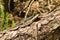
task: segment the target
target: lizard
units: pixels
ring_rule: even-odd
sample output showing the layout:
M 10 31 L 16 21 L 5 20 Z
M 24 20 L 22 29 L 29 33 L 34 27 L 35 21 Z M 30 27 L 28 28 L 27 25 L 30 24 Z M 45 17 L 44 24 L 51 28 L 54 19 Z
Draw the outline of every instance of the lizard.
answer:
M 27 26 L 31 24 L 32 22 L 33 24 L 33 21 L 40 15 L 38 14 L 36 15 L 32 18 L 22 24 L 20 22 L 20 25 L 16 25 L 15 28 L 10 29 L 10 31 L 14 31 L 20 28 L 25 28 L 25 26 Z

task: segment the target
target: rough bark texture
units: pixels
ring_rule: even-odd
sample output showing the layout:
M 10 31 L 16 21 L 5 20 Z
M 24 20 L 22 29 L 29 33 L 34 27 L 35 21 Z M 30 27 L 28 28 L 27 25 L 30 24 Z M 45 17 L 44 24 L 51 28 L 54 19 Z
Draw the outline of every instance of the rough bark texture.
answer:
M 40 40 L 40 39 L 48 38 L 49 37 L 49 34 L 51 36 L 56 30 L 59 27 L 60 28 L 60 13 L 59 12 L 60 12 L 60 10 L 52 12 L 46 15 L 43 15 L 43 16 L 37 16 L 38 14 L 29 20 L 33 20 L 33 19 L 36 20 L 36 19 L 38 17 L 40 19 L 37 21 L 36 22 L 35 21 L 33 22 L 28 20 L 29 22 L 27 22 L 27 23 L 26 22 L 23 24 L 22 25 L 18 25 L 15 28 L 12 29 L 8 29 L 2 32 L 0 32 L 0 40 L 23 40 L 24 39 L 24 40 L 35 40 L 36 36 L 36 26 L 38 27 L 38 38 Z M 24 24 L 26 23 L 27 25 Z M 21 26 L 23 26 L 22 28 Z M 31 24 L 28 23 L 31 23 Z M 28 25 L 30 25 L 28 26 Z M 20 27 L 18 28 L 18 27 Z M 37 17 L 36 16 L 37 16 Z M 25 26 L 24 26 L 25 25 Z M 37 26 L 38 25 L 38 26 Z M 59 30 L 59 29 L 58 29 Z M 59 38 L 59 37 L 58 38 Z
M 60 30 L 60 4 L 57 5 L 49 5 L 45 7 L 43 7 L 44 5 L 41 2 L 42 6 L 39 7 L 39 5 L 37 1 L 36 1 L 32 5 L 30 10 L 29 13 L 33 13 L 33 14 L 36 15 L 25 21 L 24 21 L 16 26 L 15 26 L 15 28 L 10 28 L 5 30 L 1 32 L 0 32 L 0 40 L 59 40 L 60 39 L 60 32 L 59 31 Z M 34 10 L 34 12 L 31 11 Z M 26 9 L 25 11 L 27 11 Z M 42 12 L 40 10 L 42 10 Z M 35 12 L 36 14 L 34 14 Z M 48 6 L 50 6 L 48 7 Z M 57 6 L 59 6 L 57 7 Z M 51 7 L 53 7 L 51 8 Z M 36 3 L 36 4 L 35 3 Z M 35 5 L 34 5 L 35 4 Z

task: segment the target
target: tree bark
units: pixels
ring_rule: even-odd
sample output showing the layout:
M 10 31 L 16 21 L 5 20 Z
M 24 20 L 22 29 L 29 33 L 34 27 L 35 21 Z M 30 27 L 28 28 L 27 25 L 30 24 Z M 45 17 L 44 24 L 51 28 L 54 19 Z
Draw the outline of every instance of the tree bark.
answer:
M 30 20 L 28 20 L 29 21 L 33 19 L 36 20 L 36 19 L 38 17 L 40 20 L 38 20 L 37 22 L 32 21 L 30 25 L 28 21 L 27 23 L 25 22 L 22 25 L 18 25 L 15 28 L 12 28 L 12 29 L 10 28 L 10 29 L 7 29 L 1 32 L 0 32 L 0 40 L 23 40 L 24 39 L 24 40 L 34 40 L 37 39 L 35 38 L 36 37 L 36 26 L 38 24 L 37 28 L 38 27 L 38 39 L 40 40 L 40 39 L 44 39 L 45 38 L 45 39 L 49 37 L 46 36 L 52 35 L 57 30 L 57 28 L 60 28 L 59 26 L 60 26 L 60 13 L 59 12 L 60 12 L 60 10 L 57 11 L 55 10 L 55 12 L 54 11 L 46 15 L 43 16 L 37 16 L 37 15 L 32 18 Z M 25 26 L 21 27 L 22 25 L 25 25 Z M 26 23 L 27 25 L 24 24 Z M 37 17 L 36 16 L 37 16 Z M 35 18 L 35 19 L 34 19 Z

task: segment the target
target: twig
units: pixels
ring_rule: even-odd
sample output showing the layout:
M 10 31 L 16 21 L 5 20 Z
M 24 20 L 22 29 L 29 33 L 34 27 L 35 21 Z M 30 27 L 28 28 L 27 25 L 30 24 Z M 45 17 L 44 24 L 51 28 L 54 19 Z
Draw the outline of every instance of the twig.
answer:
M 31 0 L 29 0 L 29 1 L 28 5 L 19 12 L 20 13 L 27 9 L 31 2 Z
M 38 24 L 37 22 L 36 29 L 36 40 L 38 40 Z
M 11 0 L 8 0 L 8 9 L 9 7 L 8 11 L 10 12 L 10 4 Z
M 51 11 L 47 12 L 50 13 L 52 12 L 60 6 L 60 4 L 56 5 Z
M 29 0 L 29 1 L 28 5 L 24 8 L 23 7 L 24 10 L 28 8 L 31 2 L 31 0 Z
M 34 1 L 35 0 L 32 0 L 29 6 L 25 15 L 25 20 L 27 17 L 27 15 L 30 9 L 32 4 Z

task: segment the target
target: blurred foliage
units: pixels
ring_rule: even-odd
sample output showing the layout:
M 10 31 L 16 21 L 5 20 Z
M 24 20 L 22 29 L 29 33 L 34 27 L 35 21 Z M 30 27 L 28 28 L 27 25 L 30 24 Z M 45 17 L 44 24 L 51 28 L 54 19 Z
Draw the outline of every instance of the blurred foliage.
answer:
M 4 25 L 3 29 L 9 28 L 8 27 L 8 13 L 7 11 L 4 15 Z
M 15 25 L 15 23 L 13 19 L 12 21 L 12 27 L 16 26 Z
M 4 23 L 4 8 L 2 4 L 0 4 L 0 29 L 1 31 Z
M 3 3 L 4 3 L 3 0 L 0 0 L 0 31 L 7 29 L 9 25 L 8 13 L 7 11 L 6 13 Z M 14 20 L 12 20 L 12 27 L 15 25 Z

